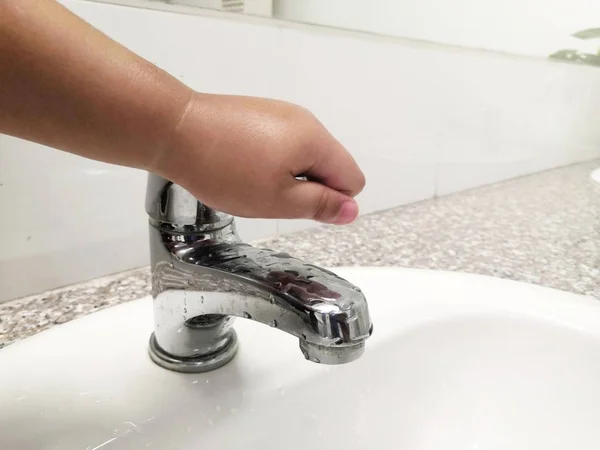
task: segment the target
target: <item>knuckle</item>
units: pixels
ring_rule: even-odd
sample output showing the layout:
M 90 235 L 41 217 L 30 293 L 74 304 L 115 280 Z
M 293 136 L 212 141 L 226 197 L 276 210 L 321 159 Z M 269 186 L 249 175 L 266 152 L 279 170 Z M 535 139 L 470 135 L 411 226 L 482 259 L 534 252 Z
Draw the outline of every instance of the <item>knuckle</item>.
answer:
M 323 188 L 320 195 L 316 205 L 314 213 L 312 219 L 324 219 L 327 211 L 327 207 L 329 202 L 329 194 L 327 190 Z

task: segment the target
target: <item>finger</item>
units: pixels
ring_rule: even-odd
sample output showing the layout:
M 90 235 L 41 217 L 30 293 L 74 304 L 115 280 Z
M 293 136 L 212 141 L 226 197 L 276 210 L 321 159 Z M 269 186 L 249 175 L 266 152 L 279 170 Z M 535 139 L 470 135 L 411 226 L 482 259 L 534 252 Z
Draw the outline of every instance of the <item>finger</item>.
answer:
M 281 211 L 287 218 L 301 218 L 312 219 L 324 223 L 340 225 L 348 224 L 357 219 L 359 210 L 358 205 L 354 199 L 336 190 L 317 182 L 305 181 L 294 181 L 292 185 L 283 191 L 281 197 Z
M 316 180 L 329 187 L 345 194 L 351 197 L 355 196 L 362 191 L 365 185 L 365 176 L 352 156 L 338 141 L 326 132 L 328 135 L 320 139 L 315 146 L 311 156 L 313 160 L 308 168 L 304 171 L 303 175 L 312 180 Z

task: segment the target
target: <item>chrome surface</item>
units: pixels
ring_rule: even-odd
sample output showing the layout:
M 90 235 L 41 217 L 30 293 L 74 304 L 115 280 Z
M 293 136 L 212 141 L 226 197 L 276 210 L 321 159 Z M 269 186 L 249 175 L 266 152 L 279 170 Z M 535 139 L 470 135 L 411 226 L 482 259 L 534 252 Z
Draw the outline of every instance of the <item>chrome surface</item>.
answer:
M 306 263 L 287 254 L 253 247 L 241 242 L 236 232 L 233 217 L 206 207 L 183 188 L 155 175 L 149 174 L 146 207 L 149 218 L 152 283 L 152 295 L 154 302 L 155 329 L 150 342 L 150 354 L 154 362 L 168 369 L 184 372 L 200 372 L 217 369 L 232 359 L 237 348 L 237 340 L 233 327 L 234 317 L 253 320 L 289 333 L 299 338 L 301 351 L 308 360 L 328 364 L 340 364 L 355 360 L 363 353 L 365 340 L 370 336 L 372 329 L 367 302 L 359 288 L 329 271 Z

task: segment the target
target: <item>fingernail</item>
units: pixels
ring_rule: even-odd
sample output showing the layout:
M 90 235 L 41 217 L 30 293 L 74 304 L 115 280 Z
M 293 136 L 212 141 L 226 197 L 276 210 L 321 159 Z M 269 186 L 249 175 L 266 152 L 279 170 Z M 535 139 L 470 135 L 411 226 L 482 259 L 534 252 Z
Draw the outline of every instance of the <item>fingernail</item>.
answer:
M 354 200 L 343 201 L 338 217 L 333 221 L 333 224 L 338 225 L 344 225 L 349 224 L 355 221 L 358 216 L 359 210 L 358 205 Z

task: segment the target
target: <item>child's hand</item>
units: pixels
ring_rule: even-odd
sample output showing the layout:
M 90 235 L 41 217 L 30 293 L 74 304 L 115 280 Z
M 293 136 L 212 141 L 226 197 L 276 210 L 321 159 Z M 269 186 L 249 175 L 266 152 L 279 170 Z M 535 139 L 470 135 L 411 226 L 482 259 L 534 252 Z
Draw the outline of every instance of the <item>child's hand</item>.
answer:
M 209 206 L 238 216 L 272 218 L 306 218 L 334 224 L 351 223 L 358 215 L 358 207 L 353 198 L 363 189 L 365 182 L 364 176 L 352 157 L 310 112 L 296 105 L 269 99 L 233 96 L 195 94 L 186 109 L 168 145 L 157 157 L 152 169 L 161 175 L 181 185 Z M 296 176 L 306 176 L 310 181 L 297 181 Z

